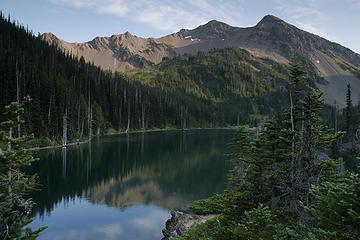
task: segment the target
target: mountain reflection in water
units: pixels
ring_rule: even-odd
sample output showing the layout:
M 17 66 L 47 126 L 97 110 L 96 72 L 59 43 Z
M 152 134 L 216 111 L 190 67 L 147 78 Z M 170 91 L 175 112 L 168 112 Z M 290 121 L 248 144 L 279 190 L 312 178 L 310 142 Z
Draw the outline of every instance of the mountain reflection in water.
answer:
M 91 144 L 62 149 L 39 152 L 38 156 L 41 160 L 33 164 L 29 172 L 37 172 L 39 176 L 39 191 L 34 192 L 32 196 L 36 204 L 33 213 L 36 219 L 32 226 L 50 225 L 48 229 L 41 235 L 40 239 L 52 239 L 65 231 L 59 229 L 58 224 L 67 225 L 68 235 L 60 235 L 69 239 L 94 239 L 98 238 L 107 239 L 112 239 L 120 236 L 124 239 L 141 239 L 139 232 L 145 232 L 144 228 L 150 224 L 146 219 L 151 219 L 151 224 L 156 224 L 156 233 L 151 226 L 145 239 L 159 239 L 165 219 L 169 216 L 168 210 L 185 208 L 192 201 L 206 197 L 223 190 L 226 177 L 227 165 L 225 160 L 226 146 L 235 131 L 229 130 L 193 130 L 189 131 L 177 131 L 142 133 L 126 135 L 108 136 L 93 140 Z M 139 224 L 130 224 L 135 216 Z M 78 233 L 71 237 L 69 228 Z M 102 231 L 98 231 L 100 226 L 107 222 Z M 120 214 L 112 221 L 110 215 Z M 121 233 L 112 229 L 117 226 L 119 230 L 121 225 Z M 86 212 L 78 213 L 79 209 L 87 209 Z M 109 237 L 109 232 L 113 232 L 113 237 Z M 84 215 L 79 220 L 78 214 Z M 135 225 L 142 229 L 134 229 Z

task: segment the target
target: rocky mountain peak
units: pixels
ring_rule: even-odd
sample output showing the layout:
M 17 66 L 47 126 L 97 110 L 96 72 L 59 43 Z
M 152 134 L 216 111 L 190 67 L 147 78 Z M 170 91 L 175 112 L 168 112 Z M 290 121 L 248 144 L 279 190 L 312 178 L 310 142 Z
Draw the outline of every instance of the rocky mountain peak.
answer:
M 210 21 L 204 25 L 200 26 L 201 27 L 208 29 L 210 29 L 214 31 L 222 31 L 227 30 L 231 28 L 231 26 L 225 23 L 224 23 L 216 20 L 212 20 Z
M 193 30 L 195 32 L 199 32 L 203 34 L 213 35 L 216 34 L 220 34 L 225 32 L 231 28 L 233 28 L 229 25 L 215 20 L 212 20 L 207 23 L 203 25 L 201 25 Z
M 192 39 L 199 40 L 220 39 L 224 37 L 230 29 L 235 28 L 231 26 L 222 22 L 214 20 L 211 20 L 211 21 L 192 30 L 184 30 L 182 29 L 179 33 L 185 37 L 188 36 L 192 36 Z
M 262 29 L 266 28 L 270 28 L 276 26 L 289 26 L 289 24 L 279 18 L 276 17 L 272 15 L 267 15 L 262 18 L 262 20 L 254 27 Z
M 56 42 L 60 40 L 53 34 L 54 33 L 48 32 L 46 33 L 45 33 L 41 35 L 41 39 L 42 39 L 50 43 Z
M 131 32 L 126 31 L 124 34 L 125 37 L 129 38 L 135 36 L 130 33 Z

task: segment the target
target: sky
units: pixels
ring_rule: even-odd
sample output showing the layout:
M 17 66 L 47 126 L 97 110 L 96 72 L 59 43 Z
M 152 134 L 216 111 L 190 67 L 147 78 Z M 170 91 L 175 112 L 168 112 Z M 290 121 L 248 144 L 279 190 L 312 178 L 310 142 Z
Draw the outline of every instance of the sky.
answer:
M 242 27 L 255 26 L 265 15 L 272 14 L 297 27 L 320 36 L 349 48 L 360 54 L 360 0 L 0 0 L 0 9 L 6 16 L 10 14 L 11 18 L 32 30 L 34 34 L 49 32 L 68 42 L 82 42 L 89 41 L 98 36 L 110 36 L 128 31 L 133 34 L 140 37 L 159 37 L 176 32 L 183 28 L 192 29 L 211 20 L 218 20 L 233 26 Z

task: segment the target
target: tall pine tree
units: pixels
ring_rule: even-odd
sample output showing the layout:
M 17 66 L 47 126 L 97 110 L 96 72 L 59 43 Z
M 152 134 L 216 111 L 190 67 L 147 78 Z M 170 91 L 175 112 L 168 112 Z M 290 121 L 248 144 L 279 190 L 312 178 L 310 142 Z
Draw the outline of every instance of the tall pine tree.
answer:
M 28 218 L 34 202 L 26 196 L 32 190 L 35 185 L 36 175 L 30 176 L 26 176 L 20 169 L 29 165 L 36 160 L 29 152 L 25 150 L 25 143 L 33 137 L 33 135 L 27 135 L 21 136 L 17 131 L 19 125 L 23 124 L 23 120 L 17 117 L 22 115 L 24 111 L 19 102 L 13 102 L 5 108 L 5 113 L 7 120 L 1 123 L 0 148 L 0 234 L 1 239 L 35 239 L 41 232 L 44 228 L 34 231 L 29 227 L 23 228 L 33 220 Z

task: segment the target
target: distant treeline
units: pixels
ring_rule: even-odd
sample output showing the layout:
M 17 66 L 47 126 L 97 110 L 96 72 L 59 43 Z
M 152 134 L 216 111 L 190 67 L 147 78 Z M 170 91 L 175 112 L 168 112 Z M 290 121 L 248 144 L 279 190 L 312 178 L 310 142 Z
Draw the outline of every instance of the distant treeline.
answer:
M 26 106 L 25 113 L 25 129 L 21 129 L 21 131 L 34 133 L 36 137 L 46 137 L 52 140 L 59 140 L 63 137 L 65 128 L 69 139 L 88 136 L 91 130 L 95 134 L 98 128 L 102 131 L 110 127 L 121 130 L 173 127 L 192 127 L 224 125 L 226 120 L 222 122 L 218 119 L 220 109 L 207 100 L 187 95 L 173 93 L 154 87 L 143 86 L 141 83 L 132 81 L 117 73 L 106 72 L 90 63 L 86 63 L 83 58 L 79 59 L 61 51 L 55 46 L 50 46 L 39 37 L 34 36 L 30 31 L 6 18 L 1 14 L 0 19 L 0 71 L 1 75 L 0 102 L 1 111 L 12 101 L 21 101 L 31 99 Z
M 268 59 L 256 58 L 244 50 L 232 48 L 218 49 L 205 53 L 201 52 L 195 55 L 187 54 L 170 59 L 166 59 L 160 64 L 149 69 L 135 70 L 126 74 L 106 72 L 81 58 L 76 57 L 67 52 L 63 52 L 54 45 L 50 45 L 28 30 L 0 14 L 0 112 L 12 101 L 28 101 L 25 108 L 25 126 L 21 131 L 25 133 L 34 133 L 36 137 L 58 142 L 88 137 L 93 134 L 100 134 L 111 128 L 115 131 L 125 131 L 155 128 L 179 128 L 214 127 L 244 124 L 255 125 L 264 119 L 264 116 L 271 117 L 288 105 L 288 67 Z

